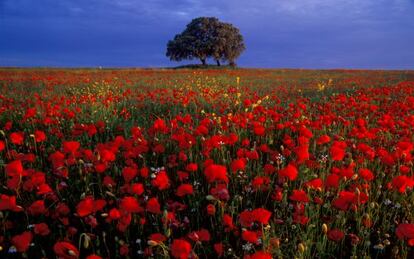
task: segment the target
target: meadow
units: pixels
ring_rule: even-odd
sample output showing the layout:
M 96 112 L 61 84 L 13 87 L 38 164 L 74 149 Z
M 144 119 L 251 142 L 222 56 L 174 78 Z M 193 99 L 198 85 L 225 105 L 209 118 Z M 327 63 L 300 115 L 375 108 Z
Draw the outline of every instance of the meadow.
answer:
M 414 71 L 310 70 L 220 69 L 127 69 L 123 70 L 89 69 L 0 69 L 0 258 L 7 258 L 227 258 L 414 258 Z

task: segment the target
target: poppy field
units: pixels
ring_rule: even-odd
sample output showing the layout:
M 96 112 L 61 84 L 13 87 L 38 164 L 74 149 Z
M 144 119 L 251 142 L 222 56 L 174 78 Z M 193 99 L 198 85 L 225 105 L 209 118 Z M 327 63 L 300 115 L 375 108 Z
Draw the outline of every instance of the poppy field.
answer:
M 289 258 L 414 258 L 414 71 L 298 70 L 221 69 L 183 70 L 0 69 L 0 258 L 180 258 L 242 258 L 246 259 Z

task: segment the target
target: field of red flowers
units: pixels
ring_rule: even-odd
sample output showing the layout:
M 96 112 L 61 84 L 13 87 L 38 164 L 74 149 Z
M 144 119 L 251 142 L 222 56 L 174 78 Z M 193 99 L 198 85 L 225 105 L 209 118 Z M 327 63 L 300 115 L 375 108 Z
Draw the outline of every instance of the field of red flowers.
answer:
M 0 258 L 246 258 L 414 258 L 414 71 L 359 71 L 259 70 L 251 69 L 229 70 L 103 70 L 1 69 L 0 78 Z

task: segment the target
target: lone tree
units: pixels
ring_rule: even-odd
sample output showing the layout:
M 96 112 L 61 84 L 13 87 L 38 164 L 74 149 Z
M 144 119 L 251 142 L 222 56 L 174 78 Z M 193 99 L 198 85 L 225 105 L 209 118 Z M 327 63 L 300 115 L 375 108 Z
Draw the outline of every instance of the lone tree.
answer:
M 174 39 L 169 41 L 167 45 L 167 51 L 166 56 L 170 58 L 170 60 L 179 61 L 187 59 L 191 60 L 195 58 L 200 60 L 203 65 L 206 65 L 207 58 L 212 58 L 216 61 L 218 66 L 220 66 L 220 61 L 228 61 L 229 65 L 234 66 L 236 65 L 235 61 L 245 49 L 243 38 L 238 29 L 229 23 L 224 23 L 213 17 L 201 17 L 193 19 L 187 26 L 185 30 L 180 34 L 175 35 Z

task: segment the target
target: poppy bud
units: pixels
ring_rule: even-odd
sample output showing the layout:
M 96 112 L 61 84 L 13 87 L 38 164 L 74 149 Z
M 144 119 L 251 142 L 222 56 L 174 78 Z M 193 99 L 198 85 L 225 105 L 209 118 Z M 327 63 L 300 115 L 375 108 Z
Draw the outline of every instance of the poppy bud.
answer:
M 159 243 L 153 240 L 148 240 L 147 244 L 150 246 L 157 246 L 158 244 Z
M 85 235 L 83 241 L 83 246 L 86 250 L 89 246 L 90 242 L 90 240 L 89 236 Z
M 214 196 L 210 195 L 208 195 L 207 194 L 206 199 L 210 201 L 215 200 Z
M 298 246 L 298 250 L 300 254 L 301 252 L 301 254 L 305 252 L 306 248 L 304 244 L 303 243 L 299 243 Z
M 278 249 L 280 246 L 280 239 L 278 238 L 271 238 L 270 241 L 271 246 L 276 249 Z
M 365 227 L 370 228 L 372 226 L 372 222 L 369 214 L 364 214 L 362 218 L 362 222 Z
M 327 234 L 328 230 L 328 226 L 324 223 L 322 226 L 322 232 L 325 234 Z
M 207 211 L 208 215 L 209 215 L 213 216 L 216 212 L 216 209 L 214 205 L 210 204 L 207 206 Z

